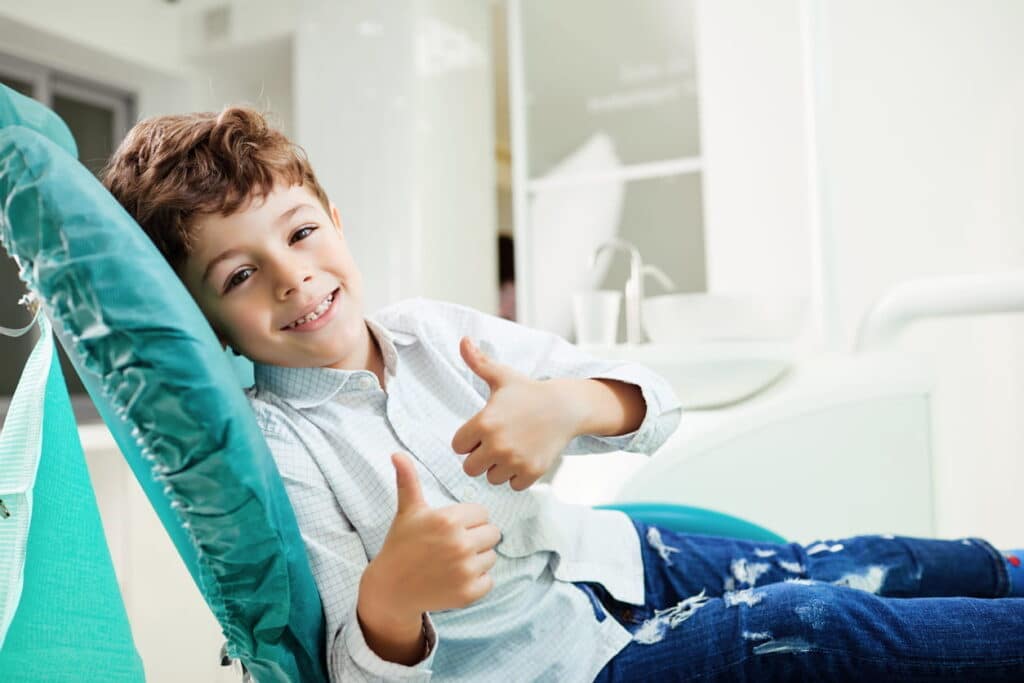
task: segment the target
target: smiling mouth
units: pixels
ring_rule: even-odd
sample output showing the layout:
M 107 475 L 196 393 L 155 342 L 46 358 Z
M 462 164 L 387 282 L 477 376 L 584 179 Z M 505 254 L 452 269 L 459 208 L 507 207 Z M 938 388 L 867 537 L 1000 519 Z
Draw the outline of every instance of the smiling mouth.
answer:
M 286 330 L 293 329 L 302 325 L 313 321 L 317 319 L 327 311 L 331 306 L 335 299 L 339 295 L 340 287 L 329 294 L 325 298 L 311 313 L 299 318 L 281 329 Z

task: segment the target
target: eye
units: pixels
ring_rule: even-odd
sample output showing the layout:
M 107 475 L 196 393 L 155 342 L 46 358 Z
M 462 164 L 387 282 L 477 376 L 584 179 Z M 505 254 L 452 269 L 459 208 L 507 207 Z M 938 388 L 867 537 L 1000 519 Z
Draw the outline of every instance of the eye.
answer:
M 292 239 L 290 243 L 296 242 L 306 238 L 316 230 L 318 226 L 312 225 L 307 225 L 309 226 L 304 226 L 298 230 L 292 235 Z
M 225 293 L 247 280 L 249 276 L 243 277 L 239 277 L 245 274 L 251 273 L 253 269 L 249 268 L 245 268 L 235 273 L 228 281 L 225 289 Z

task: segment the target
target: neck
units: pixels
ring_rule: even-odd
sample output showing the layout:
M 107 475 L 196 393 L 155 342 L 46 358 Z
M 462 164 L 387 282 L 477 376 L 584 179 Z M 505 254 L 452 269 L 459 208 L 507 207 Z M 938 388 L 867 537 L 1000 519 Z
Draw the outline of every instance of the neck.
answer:
M 376 338 L 370 330 L 368 325 L 364 322 L 361 331 L 361 337 L 356 345 L 356 350 L 346 358 L 328 367 L 350 370 L 365 369 L 374 373 L 384 387 L 384 367 L 382 351 Z

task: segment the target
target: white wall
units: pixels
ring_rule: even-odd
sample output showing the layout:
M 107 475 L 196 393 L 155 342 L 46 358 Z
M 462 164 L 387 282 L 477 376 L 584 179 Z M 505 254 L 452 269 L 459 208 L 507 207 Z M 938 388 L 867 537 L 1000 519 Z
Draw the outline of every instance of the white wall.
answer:
M 295 51 L 296 140 L 306 148 L 322 182 L 341 214 L 350 246 L 363 273 L 367 312 L 411 295 L 450 299 L 489 312 L 497 311 L 497 233 L 494 203 L 494 144 L 489 37 L 489 7 L 474 0 L 452 0 L 417 3 L 381 3 L 364 0 L 340 3 L 329 0 L 308 0 L 300 5 Z
M 899 281 L 926 275 L 992 271 L 1024 267 L 1024 154 L 1024 79 L 1024 55 L 1019 48 L 1019 27 L 1024 24 L 1024 5 L 1014 0 L 967 2 L 844 0 L 825 3 L 825 67 L 829 96 L 822 104 L 822 148 L 827 152 L 822 180 L 829 199 L 825 221 L 835 239 L 837 317 L 842 348 L 849 349 L 861 315 L 876 298 Z M 805 101 L 801 83 L 799 1 L 705 0 L 698 3 L 698 62 L 704 149 L 709 283 L 712 290 L 808 292 L 813 283 L 807 178 Z M 1024 426 L 1018 418 L 1024 407 L 1024 375 L 1019 350 L 1024 342 L 1024 321 L 1007 319 L 925 322 L 905 334 L 900 347 L 931 358 L 937 368 L 939 391 L 935 399 L 938 520 L 942 535 L 982 534 L 1002 545 L 1021 543 L 1014 501 L 1024 481 Z
M 841 326 L 845 339 L 852 339 L 859 313 L 887 288 L 904 279 L 933 274 L 996 271 L 1024 267 L 1024 154 L 1024 53 L 1020 49 L 1020 27 L 1024 25 L 1024 5 L 1014 0 L 959 2 L 851 0 L 829 4 L 827 22 L 832 52 L 830 66 L 832 89 L 825 132 L 830 150 L 831 220 L 835 228 Z M 902 347 L 930 355 L 939 369 L 940 390 L 936 402 L 940 530 L 951 535 L 984 534 L 1005 545 L 1022 542 L 1015 502 L 1024 483 L 1024 424 L 1018 419 L 1024 409 L 1024 370 L 1019 359 L 1024 343 L 1024 319 L 1018 318 L 930 323 L 908 333 Z
M 44 31 L 57 38 L 116 57 L 155 71 L 174 72 L 179 70 L 180 58 L 180 23 L 181 9 L 171 4 L 161 2 L 130 0 L 105 0 L 101 3 L 69 2 L 65 0 L 34 0 L 28 3 L 17 0 L 1 0 L 0 5 L 0 16 L 7 20 L 16 21 L 34 29 Z M 60 59 L 61 51 L 50 53 L 51 58 Z M 5 40 L 2 45 L 5 50 L 9 46 Z
M 698 0 L 696 7 L 696 54 L 703 164 L 705 237 L 708 291 L 806 295 L 811 289 L 810 242 L 806 195 L 806 153 L 800 31 L 799 0 Z

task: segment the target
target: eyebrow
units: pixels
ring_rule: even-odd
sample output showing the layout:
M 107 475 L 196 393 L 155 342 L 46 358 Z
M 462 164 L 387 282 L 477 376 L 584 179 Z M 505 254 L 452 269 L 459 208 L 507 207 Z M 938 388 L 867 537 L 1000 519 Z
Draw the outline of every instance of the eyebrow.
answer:
M 210 261 L 205 270 L 202 279 L 203 282 L 207 281 L 208 277 L 215 266 L 222 261 L 240 253 L 238 249 L 228 249 Z M 302 209 L 309 208 L 316 208 L 308 203 L 299 203 L 283 212 L 274 222 L 276 226 L 288 220 L 296 213 Z

